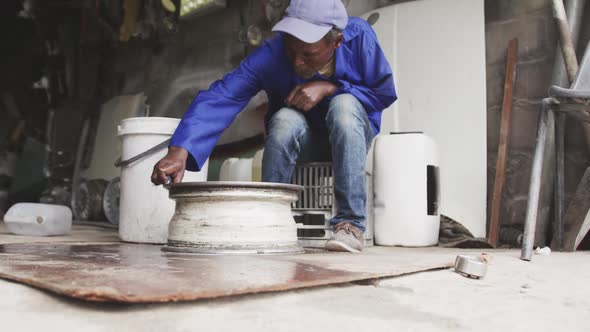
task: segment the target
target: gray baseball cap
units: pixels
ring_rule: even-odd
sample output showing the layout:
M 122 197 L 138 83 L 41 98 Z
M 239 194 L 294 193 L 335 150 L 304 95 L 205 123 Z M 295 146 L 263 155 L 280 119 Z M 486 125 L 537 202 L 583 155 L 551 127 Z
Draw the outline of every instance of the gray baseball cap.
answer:
M 285 32 L 293 36 L 306 43 L 314 43 L 322 39 L 333 27 L 343 31 L 348 21 L 348 16 L 344 6 L 340 0 L 291 0 L 283 18 L 273 27 L 272 31 L 278 31 Z

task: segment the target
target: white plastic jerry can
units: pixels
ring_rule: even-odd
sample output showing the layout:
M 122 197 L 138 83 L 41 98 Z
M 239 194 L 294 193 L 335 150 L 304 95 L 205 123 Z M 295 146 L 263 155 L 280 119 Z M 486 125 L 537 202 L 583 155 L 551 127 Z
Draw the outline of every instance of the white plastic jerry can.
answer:
M 72 213 L 69 207 L 65 206 L 48 204 L 34 203 L 17 203 L 10 208 L 4 216 L 4 221 L 9 231 L 17 235 L 40 236 L 50 236 L 63 235 L 70 232 L 72 223 Z

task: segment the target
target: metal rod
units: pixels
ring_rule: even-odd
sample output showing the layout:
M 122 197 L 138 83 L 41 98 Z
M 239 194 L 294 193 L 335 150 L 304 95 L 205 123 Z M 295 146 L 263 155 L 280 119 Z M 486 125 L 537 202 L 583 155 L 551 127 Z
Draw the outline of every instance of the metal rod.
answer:
M 324 179 L 324 166 L 321 166 L 320 169 L 320 181 L 319 185 L 321 189 L 320 190 L 320 209 L 325 209 L 326 207 L 325 203 L 323 202 L 325 201 L 324 196 L 326 196 L 325 189 L 324 191 L 325 186 Z
M 136 161 L 154 153 L 165 148 L 169 145 L 170 141 L 170 139 L 168 139 L 164 141 L 133 157 L 123 161 L 122 162 L 120 157 L 115 161 L 114 166 L 117 167 L 121 167 L 126 166 Z
M 319 207 L 318 194 L 319 193 L 317 180 L 318 176 L 318 174 L 317 176 L 318 170 L 317 166 L 312 166 L 311 171 L 312 171 L 313 187 L 313 196 L 312 205 L 314 210 L 318 208 Z
M 556 148 L 555 165 L 556 175 L 554 196 L 555 202 L 555 219 L 553 227 L 554 235 L 554 239 L 552 242 L 552 248 L 559 251 L 563 250 L 563 239 L 565 195 L 564 173 L 565 169 L 564 161 L 565 155 L 565 144 L 564 140 L 565 132 L 565 123 L 566 115 L 561 112 L 557 112 L 556 117 L 555 135 L 556 139 Z M 575 50 L 579 37 L 583 11 L 584 11 L 585 0 L 566 0 L 567 10 L 567 22 L 571 36 L 571 40 L 572 46 Z M 552 80 L 553 84 L 562 87 L 569 87 L 573 81 L 566 71 L 564 60 L 564 52 L 560 51 L 561 47 L 556 50 L 553 76 Z M 589 124 L 583 124 L 585 128 Z
M 551 111 L 548 103 L 544 101 L 542 108 L 538 118 L 536 144 L 533 161 L 528 198 L 522 249 L 521 254 L 521 260 L 531 261 L 535 234 L 541 186 L 544 154 L 548 128 L 548 113 Z
M 311 193 L 313 189 L 311 187 L 311 168 L 307 167 L 305 167 L 305 181 L 306 187 L 305 194 L 306 192 L 307 196 L 305 199 L 305 206 L 307 207 L 311 206 Z
M 564 166 L 565 150 L 564 138 L 565 130 L 565 119 L 566 115 L 560 112 L 557 112 L 556 117 L 556 154 L 555 163 L 556 171 L 555 194 L 555 219 L 554 228 L 555 244 L 554 249 L 559 251 L 563 250 L 563 237 L 564 203 L 565 190 L 564 183 L 564 172 L 565 164 Z
M 578 69 L 578 63 L 572 37 L 568 23 L 565 8 L 562 0 L 553 0 L 553 14 L 556 21 L 562 53 L 565 62 L 566 70 L 570 82 L 573 82 Z
M 583 13 L 586 0 L 565 0 L 566 8 L 566 12 L 571 35 L 571 39 L 574 47 L 575 48 L 578 42 Z M 570 87 L 571 84 L 567 75 L 562 51 L 560 46 L 556 49 L 552 81 L 553 84 L 561 87 Z
M 549 99 L 544 99 L 543 106 L 539 119 L 537 129 L 537 139 L 531 174 L 531 181 L 529 189 L 529 199 L 527 205 L 527 213 L 525 223 L 525 231 L 521 256 L 521 259 L 530 261 L 532 257 L 532 251 L 534 243 L 539 205 L 539 200 L 545 151 L 547 131 L 551 130 L 557 135 L 563 137 L 563 132 L 555 132 L 554 114 Z M 552 0 L 553 8 L 558 30 L 560 33 L 560 42 L 562 50 L 562 55 L 566 65 L 567 76 L 571 82 L 575 76 L 577 69 L 577 61 L 572 36 L 578 36 L 579 28 L 580 13 L 583 7 L 583 1 L 568 1 L 568 14 L 573 20 L 570 24 L 574 31 L 570 32 L 562 0 Z M 559 84 L 564 74 L 561 64 L 557 64 L 555 68 L 553 81 Z M 555 145 L 551 145 L 548 149 L 555 149 Z M 556 61 L 560 60 L 558 55 Z M 547 121 L 550 116 L 551 121 Z

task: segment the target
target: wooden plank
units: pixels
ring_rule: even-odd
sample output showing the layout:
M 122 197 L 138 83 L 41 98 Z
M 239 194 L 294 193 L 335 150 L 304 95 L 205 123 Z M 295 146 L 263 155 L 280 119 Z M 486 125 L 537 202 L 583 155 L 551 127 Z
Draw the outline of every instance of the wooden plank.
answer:
M 500 221 L 500 214 L 502 194 L 506 176 L 506 166 L 509 147 L 510 130 L 511 124 L 512 100 L 516 75 L 516 66 L 518 46 L 518 39 L 512 39 L 509 43 L 507 55 L 506 72 L 502 110 L 497 160 L 491 211 L 489 237 L 489 243 L 496 248 L 498 240 Z

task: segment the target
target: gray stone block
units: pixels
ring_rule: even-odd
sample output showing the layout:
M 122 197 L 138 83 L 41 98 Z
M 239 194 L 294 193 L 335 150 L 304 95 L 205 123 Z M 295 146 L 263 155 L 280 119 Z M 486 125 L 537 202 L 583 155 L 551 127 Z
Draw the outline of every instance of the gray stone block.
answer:
M 519 1 L 511 0 L 485 0 L 485 10 L 486 22 L 494 22 L 508 19 L 530 13 L 533 13 L 541 11 L 549 11 L 551 3 L 550 0 L 517 0 Z
M 569 145 L 566 149 L 564 182 L 566 194 L 566 207 L 569 202 L 569 198 L 574 194 L 579 183 L 583 176 L 585 170 L 590 164 L 590 159 L 587 150 L 584 148 L 578 148 L 568 149 Z
M 536 99 L 540 100 L 546 97 L 548 88 L 551 83 L 553 63 L 552 58 L 547 58 L 544 57 L 529 61 L 517 63 L 516 73 L 516 77 L 513 94 L 515 99 Z M 503 100 L 505 77 L 505 64 L 498 64 L 496 65 L 488 65 L 486 69 L 487 101 L 488 108 L 494 106 L 502 105 Z
M 528 195 L 517 195 L 506 200 L 506 205 L 502 211 L 502 220 L 505 222 L 504 225 L 524 225 L 526 217 L 526 212 L 528 199 Z
M 582 123 L 576 119 L 570 116 L 566 117 L 565 142 L 566 146 L 570 149 L 575 150 L 582 149 L 588 149 L 583 128 Z
M 553 22 L 551 17 L 540 15 L 520 16 L 513 20 L 487 24 L 486 27 L 486 61 L 488 64 L 505 63 L 508 44 L 511 39 L 517 38 L 519 42 L 518 53 L 518 58 L 521 59 L 551 51 L 555 44 L 554 40 L 548 39 L 553 36 L 548 31 L 553 28 Z
M 551 84 L 553 63 L 553 56 L 536 60 L 517 64 L 517 72 L 514 90 L 514 97 L 518 99 L 541 99 L 546 97 L 548 88 Z
M 505 75 L 505 65 L 488 65 L 486 68 L 486 100 L 488 108 L 501 105 L 502 104 L 504 87 Z
M 507 197 L 505 198 L 511 198 L 522 195 L 528 195 L 528 191 L 529 187 L 531 170 L 532 166 L 533 150 L 518 149 L 509 154 L 509 160 L 507 164 L 507 172 L 506 181 L 508 185 L 505 188 L 504 193 Z
M 173 54 L 171 49 L 164 49 L 161 53 L 157 54 L 153 54 L 151 57 L 149 66 L 144 69 L 148 72 L 147 76 L 149 81 L 149 84 L 153 84 L 155 82 L 165 80 L 170 77 L 171 68 L 175 65 Z
M 508 161 L 506 167 L 506 179 L 504 184 L 500 216 L 500 225 L 523 224 L 526 212 L 526 205 L 530 180 L 530 175 L 532 164 L 532 150 L 514 150 L 509 153 Z M 490 213 L 489 209 L 492 207 L 492 199 L 494 188 L 497 154 L 491 151 L 488 154 L 488 217 Z
M 513 100 L 512 120 L 510 134 L 510 149 L 533 149 L 535 144 L 536 136 L 536 128 L 538 117 L 538 112 L 540 109 L 540 101 L 538 105 L 535 101 L 525 100 Z M 488 108 L 487 119 L 487 125 L 488 151 L 497 151 L 499 140 L 501 109 L 500 105 Z
M 506 169 L 506 178 L 502 198 L 502 204 L 500 210 L 500 224 L 504 226 L 513 226 L 518 225 L 517 228 L 521 228 L 525 223 L 528 200 L 528 194 L 533 154 L 532 150 L 517 150 L 510 153 Z M 538 219 L 535 235 L 534 246 L 543 246 L 547 244 L 549 231 L 551 227 L 553 218 L 552 204 L 541 203 L 539 206 Z M 488 203 L 491 208 L 491 199 L 493 191 L 494 177 L 490 175 L 495 172 L 495 158 L 488 158 L 493 160 L 493 170 L 488 173 L 490 178 L 488 180 L 491 187 L 488 196 Z M 552 196 L 552 183 L 547 183 L 551 187 L 547 193 Z

